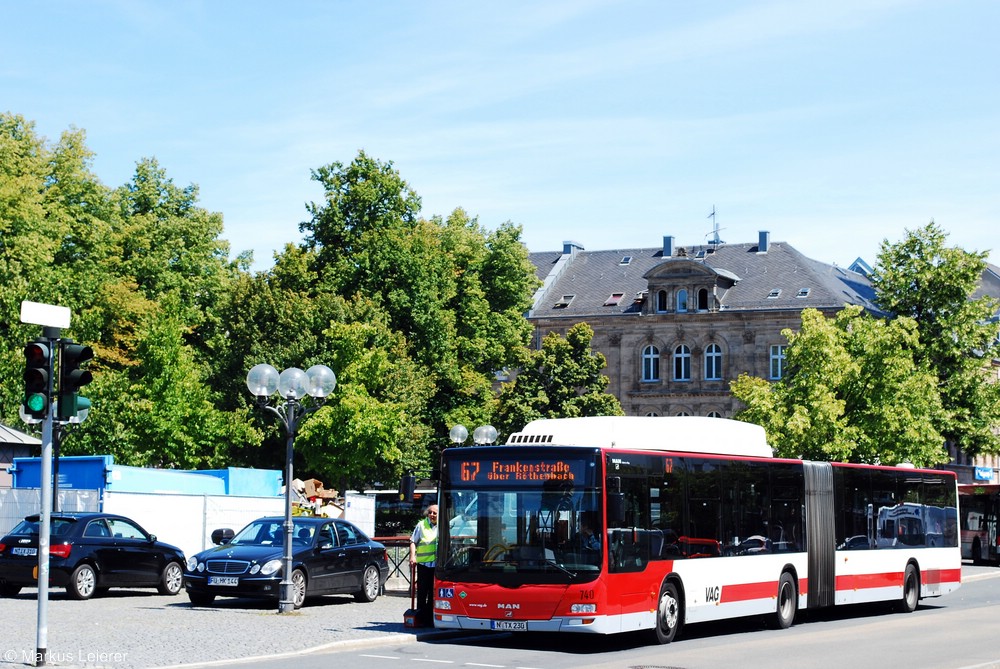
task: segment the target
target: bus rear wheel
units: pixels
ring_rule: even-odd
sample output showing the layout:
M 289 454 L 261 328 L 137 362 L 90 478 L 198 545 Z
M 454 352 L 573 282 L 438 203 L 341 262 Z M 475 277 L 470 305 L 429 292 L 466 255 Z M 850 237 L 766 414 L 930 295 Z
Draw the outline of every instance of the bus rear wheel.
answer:
M 779 580 L 776 603 L 776 611 L 772 616 L 773 626 L 777 629 L 787 629 L 793 624 L 797 611 L 797 588 L 793 576 L 788 572 L 783 572 Z
M 661 587 L 657 605 L 655 626 L 653 631 L 656 643 L 663 644 L 669 644 L 675 639 L 683 623 L 682 604 L 676 587 L 673 583 L 665 582 Z
M 919 579 L 916 567 L 912 564 L 908 564 L 905 569 L 903 585 L 903 596 L 897 605 L 898 611 L 902 613 L 912 613 L 917 607 L 919 596 Z

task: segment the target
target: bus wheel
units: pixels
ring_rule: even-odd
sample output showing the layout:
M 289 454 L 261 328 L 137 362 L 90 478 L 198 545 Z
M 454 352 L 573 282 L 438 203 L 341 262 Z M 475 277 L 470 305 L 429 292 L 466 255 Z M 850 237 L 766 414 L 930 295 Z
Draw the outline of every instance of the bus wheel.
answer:
M 793 624 L 797 611 L 797 590 L 794 578 L 789 572 L 784 572 L 779 579 L 776 606 L 776 611 L 772 618 L 775 629 L 787 629 Z
M 666 582 L 661 586 L 656 613 L 656 622 L 654 630 L 655 641 L 660 644 L 668 644 L 674 640 L 683 622 L 682 618 L 682 607 L 676 586 L 672 583 Z
M 903 586 L 903 597 L 898 604 L 898 610 L 903 613 L 912 613 L 917 607 L 919 596 L 919 580 L 916 568 L 913 564 L 907 564 L 905 572 Z

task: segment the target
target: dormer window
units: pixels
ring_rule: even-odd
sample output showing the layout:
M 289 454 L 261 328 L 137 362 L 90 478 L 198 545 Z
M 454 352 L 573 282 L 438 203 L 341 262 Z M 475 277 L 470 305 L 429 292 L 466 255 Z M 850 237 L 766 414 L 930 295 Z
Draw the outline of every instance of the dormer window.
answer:
M 811 289 L 806 287 L 807 288 L 800 288 L 796 296 L 798 298 L 802 299 L 808 297 L 810 293 Z
M 575 297 L 575 294 L 571 294 L 567 295 L 563 295 L 560 300 L 554 303 L 553 308 L 559 309 L 563 309 L 568 307 Z
M 607 299 L 604 304 L 604 306 L 614 306 L 619 304 L 625 294 L 621 292 L 617 292 L 611 294 Z
M 781 288 L 776 288 L 771 290 L 769 294 L 767 295 L 767 299 L 776 299 L 780 296 L 781 292 Z

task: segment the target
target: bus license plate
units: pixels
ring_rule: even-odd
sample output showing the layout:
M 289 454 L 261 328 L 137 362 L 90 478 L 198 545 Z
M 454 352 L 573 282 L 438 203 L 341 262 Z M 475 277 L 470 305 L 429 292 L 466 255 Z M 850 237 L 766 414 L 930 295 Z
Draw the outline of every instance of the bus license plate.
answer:
M 527 631 L 527 621 L 519 620 L 491 620 L 491 629 L 499 631 Z
M 28 556 L 37 556 L 37 549 L 33 547 L 11 547 L 11 555 Z
M 208 581 L 208 585 L 221 586 L 236 586 L 240 583 L 238 577 L 209 576 Z

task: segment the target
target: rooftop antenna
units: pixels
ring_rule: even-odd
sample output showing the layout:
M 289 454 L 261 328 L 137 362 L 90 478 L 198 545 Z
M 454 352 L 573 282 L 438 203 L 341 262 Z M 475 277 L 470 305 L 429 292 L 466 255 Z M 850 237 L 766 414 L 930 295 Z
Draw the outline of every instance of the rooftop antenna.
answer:
M 707 218 L 711 218 L 713 221 L 713 237 L 708 243 L 717 247 L 725 242 L 720 239 L 719 234 L 721 229 L 718 224 L 716 217 L 716 211 L 714 204 L 712 210 Z

